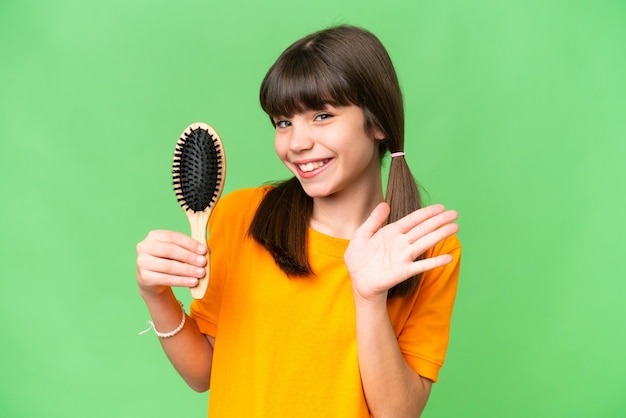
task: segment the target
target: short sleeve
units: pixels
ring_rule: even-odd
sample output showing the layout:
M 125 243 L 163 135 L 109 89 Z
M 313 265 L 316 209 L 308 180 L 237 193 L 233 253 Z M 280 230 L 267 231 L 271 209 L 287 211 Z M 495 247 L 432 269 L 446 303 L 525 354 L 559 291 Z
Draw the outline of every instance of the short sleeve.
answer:
M 408 298 L 393 298 L 388 305 L 391 320 L 395 330 L 400 348 L 406 360 L 413 369 L 420 375 L 436 382 L 438 378 L 439 371 L 443 364 L 449 341 L 451 320 L 454 303 L 456 296 L 460 269 L 461 251 L 461 244 L 456 236 L 452 236 L 441 242 L 425 255 L 431 257 L 443 254 L 449 254 L 453 256 L 453 261 L 446 265 L 424 273 L 419 286 L 415 293 Z

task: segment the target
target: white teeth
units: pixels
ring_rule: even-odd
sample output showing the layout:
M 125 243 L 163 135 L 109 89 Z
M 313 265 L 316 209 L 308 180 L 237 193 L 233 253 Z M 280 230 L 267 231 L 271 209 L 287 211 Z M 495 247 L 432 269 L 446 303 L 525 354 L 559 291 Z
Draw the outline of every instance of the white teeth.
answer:
M 319 168 L 324 165 L 327 161 L 321 161 L 317 162 L 310 162 L 306 164 L 298 164 L 299 169 L 304 172 L 309 172 Z

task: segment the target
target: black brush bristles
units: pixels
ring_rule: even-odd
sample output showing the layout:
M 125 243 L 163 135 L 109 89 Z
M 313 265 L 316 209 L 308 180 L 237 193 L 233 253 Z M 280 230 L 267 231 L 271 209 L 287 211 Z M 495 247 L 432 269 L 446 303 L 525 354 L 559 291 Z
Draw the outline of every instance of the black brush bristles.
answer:
M 179 140 L 176 146 L 172 169 L 174 189 L 178 200 L 181 206 L 185 211 L 202 212 L 210 206 L 215 204 L 221 192 L 224 170 L 224 152 L 218 137 L 202 127 L 189 128 Z

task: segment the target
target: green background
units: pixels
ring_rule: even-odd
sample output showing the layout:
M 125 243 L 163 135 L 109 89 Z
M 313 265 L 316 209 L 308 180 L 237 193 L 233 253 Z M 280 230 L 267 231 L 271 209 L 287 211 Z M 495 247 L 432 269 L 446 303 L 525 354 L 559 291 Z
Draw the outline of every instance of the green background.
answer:
M 273 131 L 257 102 L 258 86 L 271 62 L 293 40 L 330 24 L 347 23 L 365 26 L 381 37 L 394 59 L 405 95 L 407 118 L 407 158 L 431 202 L 440 202 L 459 210 L 464 259 L 448 357 L 424 417 L 620 417 L 626 415 L 626 277 L 624 265 L 626 158 L 626 3 L 622 0 L 315 1 L 155 1 L 3 0 L 0 4 L 0 151 L 1 185 L 0 414 L 4 417 L 206 417 L 206 394 L 194 394 L 173 371 L 154 335 L 137 336 L 149 317 L 134 284 L 135 246 L 151 229 L 164 228 L 189 232 L 188 223 L 171 190 L 170 166 L 174 144 L 189 123 L 205 120 L 217 129 L 225 143 L 228 160 L 227 191 L 285 177 L 287 173 L 273 153 Z M 188 303 L 188 291 L 179 291 L 179 298 Z

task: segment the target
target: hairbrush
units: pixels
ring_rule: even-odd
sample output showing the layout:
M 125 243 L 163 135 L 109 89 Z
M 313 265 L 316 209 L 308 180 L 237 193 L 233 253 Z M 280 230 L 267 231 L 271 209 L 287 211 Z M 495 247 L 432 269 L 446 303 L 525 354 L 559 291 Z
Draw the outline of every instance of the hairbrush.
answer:
M 178 201 L 188 217 L 191 229 L 191 237 L 206 245 L 207 239 L 207 224 L 211 213 L 220 197 L 224 186 L 226 169 L 226 160 L 222 142 L 216 131 L 210 126 L 204 123 L 198 122 L 187 127 L 180 136 L 175 149 L 172 170 L 174 188 Z M 207 251 L 206 277 L 200 279 L 197 286 L 190 289 L 191 295 L 194 299 L 200 299 L 205 295 L 209 280 L 210 264 L 210 259 Z

